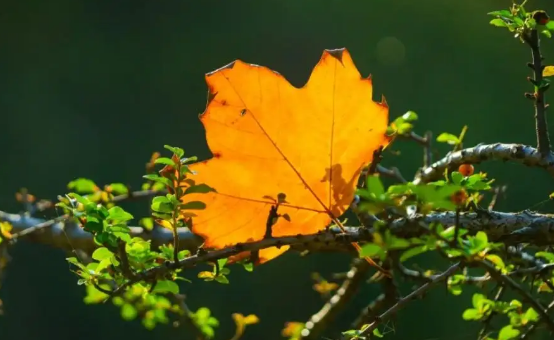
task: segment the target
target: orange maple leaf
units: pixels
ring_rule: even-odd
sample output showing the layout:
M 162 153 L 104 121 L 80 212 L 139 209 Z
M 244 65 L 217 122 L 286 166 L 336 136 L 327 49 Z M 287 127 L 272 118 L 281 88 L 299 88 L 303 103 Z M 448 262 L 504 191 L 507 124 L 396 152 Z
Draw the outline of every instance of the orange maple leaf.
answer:
M 205 247 L 219 249 L 239 243 L 257 241 L 265 238 L 268 222 L 271 227 L 271 235 L 276 237 L 315 233 L 323 229 L 347 210 L 353 199 L 358 179 L 363 167 L 372 161 L 374 151 L 387 145 L 390 140 L 385 134 L 388 123 L 388 105 L 372 101 L 372 83 L 370 78 L 362 78 L 346 49 L 326 50 L 303 88 L 295 88 L 284 77 L 268 68 L 237 61 L 206 75 L 209 92 L 207 108 L 200 118 L 205 128 L 207 141 L 214 158 L 189 166 L 196 174 L 187 178 L 199 183 L 204 183 L 214 188 L 216 192 L 184 195 L 183 202 L 202 200 L 206 205 L 205 210 L 195 210 L 191 230 L 205 239 Z M 259 264 L 273 259 L 287 250 L 287 246 L 264 249 L 259 252 Z M 273 219 L 269 212 L 276 206 L 281 217 Z

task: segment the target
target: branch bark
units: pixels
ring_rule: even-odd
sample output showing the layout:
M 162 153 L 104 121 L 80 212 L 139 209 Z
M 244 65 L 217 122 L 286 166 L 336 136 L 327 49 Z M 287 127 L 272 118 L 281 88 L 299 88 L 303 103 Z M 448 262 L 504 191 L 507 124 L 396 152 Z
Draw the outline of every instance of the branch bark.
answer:
M 554 176 L 554 154 L 549 153 L 548 157 L 543 157 L 537 149 L 530 146 L 519 144 L 510 144 L 496 143 L 494 144 L 484 144 L 449 153 L 443 158 L 424 169 L 417 175 L 413 182 L 415 184 L 421 184 L 440 179 L 444 176 L 444 170 L 454 171 L 462 164 L 477 164 L 484 161 L 497 160 L 517 162 L 529 166 L 543 168 Z
M 466 229 L 472 234 L 482 231 L 486 233 L 491 241 L 513 244 L 528 242 L 537 245 L 554 245 L 554 215 L 548 214 L 542 214 L 526 211 L 511 213 L 495 211 L 491 211 L 484 213 L 460 212 L 459 223 L 460 227 Z M 348 242 L 363 241 L 371 241 L 371 230 L 357 227 L 345 227 L 347 232 L 343 233 L 337 228 L 332 228 L 327 232 L 321 232 L 316 234 L 275 238 L 271 238 L 257 242 L 245 243 L 242 251 L 251 250 L 257 250 L 273 246 L 291 245 L 294 250 L 327 251 L 349 251 Z M 86 232 L 70 219 L 52 223 L 48 228 L 41 228 L 32 233 L 27 233 L 23 239 L 65 249 L 81 249 L 87 252 L 91 252 L 96 248 L 91 234 Z M 432 223 L 440 223 L 446 226 L 454 225 L 456 220 L 456 212 L 441 212 L 425 215 L 416 215 L 410 219 L 401 218 L 390 222 L 390 230 L 398 237 L 416 237 L 422 234 L 422 226 L 426 226 Z M 173 238 L 172 232 L 166 229 L 155 227 L 151 232 L 140 227 L 130 227 L 132 237 L 139 237 L 152 242 L 152 248 L 172 242 Z M 6 221 L 12 224 L 14 233 L 18 233 L 42 223 L 49 223 L 41 219 L 17 214 L 12 214 L 0 211 L 0 221 Z M 195 252 L 202 243 L 202 238 L 194 234 L 187 228 L 178 228 L 180 247 Z M 221 257 L 233 255 L 233 247 L 217 251 Z M 189 258 L 180 261 L 188 261 Z

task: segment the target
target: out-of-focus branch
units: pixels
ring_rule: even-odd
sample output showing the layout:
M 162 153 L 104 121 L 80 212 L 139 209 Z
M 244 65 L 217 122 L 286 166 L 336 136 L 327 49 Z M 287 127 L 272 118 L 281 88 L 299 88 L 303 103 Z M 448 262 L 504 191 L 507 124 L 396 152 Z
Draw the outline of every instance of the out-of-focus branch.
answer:
M 188 326 L 193 330 L 196 336 L 196 340 L 206 340 L 207 338 L 192 316 L 192 313 L 185 301 L 186 298 L 185 295 L 179 294 L 173 294 L 172 298 L 179 306 L 182 312 L 181 319 L 180 317 L 180 322 Z
M 94 242 L 91 234 L 85 231 L 69 216 L 46 221 L 42 219 L 18 214 L 12 214 L 0 211 L 0 221 L 4 221 L 8 222 L 13 226 L 12 233 L 18 235 L 17 240 L 26 240 L 68 250 L 75 249 L 79 249 L 89 253 L 97 247 Z M 154 228 L 151 232 L 141 227 L 130 227 L 131 231 L 131 236 L 141 238 L 152 241 L 152 248 L 156 248 L 160 245 L 172 242 L 173 238 L 172 232 L 163 228 Z M 181 249 L 189 249 L 193 252 L 201 244 L 202 240 L 199 236 L 195 235 L 187 228 L 179 228 L 180 244 Z M 30 229 L 33 232 L 25 232 Z M 42 227 L 36 228 L 37 225 Z
M 380 281 L 383 293 L 380 294 L 363 309 L 359 315 L 355 320 L 352 325 L 353 328 L 358 329 L 367 323 L 372 322 L 379 313 L 392 305 L 397 302 L 399 295 L 399 291 L 397 286 L 395 282 L 395 278 L 385 277 Z M 392 262 L 389 258 L 388 265 Z
M 419 184 L 433 181 L 443 177 L 445 169 L 452 171 L 456 169 L 462 164 L 475 164 L 492 160 L 511 161 L 520 163 L 529 166 L 544 168 L 552 175 L 554 175 L 554 155 L 552 154 L 548 157 L 543 158 L 537 149 L 533 147 L 520 144 L 509 144 L 495 143 L 497 144 L 478 145 L 474 147 L 463 149 L 455 152 L 451 152 L 442 159 L 434 163 L 430 166 L 422 170 L 416 177 L 413 182 Z
M 319 339 L 322 331 L 335 319 L 336 315 L 340 312 L 356 293 L 370 267 L 369 263 L 361 259 L 356 259 L 352 267 L 348 272 L 345 279 L 340 287 L 337 291 L 321 309 L 320 311 L 313 315 L 307 323 L 301 333 L 301 339 L 308 340 Z

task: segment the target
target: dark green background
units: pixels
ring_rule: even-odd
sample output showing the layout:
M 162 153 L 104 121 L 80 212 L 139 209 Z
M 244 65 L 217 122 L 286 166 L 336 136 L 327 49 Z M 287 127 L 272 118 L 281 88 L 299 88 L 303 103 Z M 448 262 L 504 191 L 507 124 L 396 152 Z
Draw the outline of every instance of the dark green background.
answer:
M 0 149 L 0 209 L 16 212 L 20 209 L 12 195 L 24 185 L 40 198 L 53 198 L 66 191 L 65 184 L 78 176 L 92 178 L 100 184 L 123 181 L 139 187 L 147 158 L 165 144 L 181 146 L 189 153 L 206 159 L 209 155 L 197 115 L 205 108 L 206 90 L 203 75 L 237 58 L 278 70 L 295 85 L 302 86 L 325 48 L 347 47 L 363 75 L 373 74 L 375 100 L 385 93 L 393 118 L 411 109 L 419 113 L 418 131 L 457 132 L 468 123 L 467 145 L 502 141 L 535 144 L 533 109 L 522 93 L 532 89 L 525 79 L 529 72 L 525 64 L 531 58 L 528 48 L 511 37 L 507 31 L 490 26 L 486 12 L 510 6 L 510 0 L 305 0 L 225 1 L 153 0 L 87 1 L 62 0 L 46 1 L 2 0 L 0 14 Z M 13 260 L 0 294 L 7 314 L 0 318 L 0 340 L 35 339 L 191 339 L 187 331 L 163 326 L 149 333 L 137 322 L 124 322 L 113 305 L 84 306 L 84 288 L 76 285 L 77 278 L 69 271 L 62 251 L 23 243 L 12 250 Z M 216 339 L 229 339 L 235 329 L 230 313 L 257 314 L 262 322 L 248 329 L 244 339 L 280 339 L 280 331 L 285 321 L 306 321 L 323 303 L 311 287 L 310 270 L 326 274 L 347 269 L 348 258 L 329 255 L 312 256 L 300 261 L 297 254 L 287 254 L 249 274 L 237 267 L 230 276 L 231 286 L 197 282 L 183 287 L 192 310 L 207 305 L 222 322 Z M 395 321 L 396 332 L 386 338 L 412 340 L 476 338 L 471 323 L 462 321 L 460 315 L 470 302 L 467 298 L 453 297 L 439 289 L 422 301 L 413 302 Z M 496 208 L 517 211 L 535 205 L 553 191 L 553 180 L 541 171 L 507 163 L 478 166 L 502 184 L 509 184 L 508 197 Z M 326 334 L 331 338 L 349 327 L 349 323 L 378 292 L 378 287 L 368 285 Z M 421 150 L 408 143 L 401 142 L 394 146 L 403 152 L 401 158 L 387 154 L 386 163 L 400 166 L 408 178 L 420 164 Z M 554 40 L 545 40 L 543 51 L 548 61 L 554 61 Z M 529 0 L 530 7 L 554 10 L 551 0 Z M 386 44 L 393 36 L 399 44 Z M 449 149 L 445 145 L 437 147 L 444 153 Z M 148 213 L 135 207 L 130 211 Z

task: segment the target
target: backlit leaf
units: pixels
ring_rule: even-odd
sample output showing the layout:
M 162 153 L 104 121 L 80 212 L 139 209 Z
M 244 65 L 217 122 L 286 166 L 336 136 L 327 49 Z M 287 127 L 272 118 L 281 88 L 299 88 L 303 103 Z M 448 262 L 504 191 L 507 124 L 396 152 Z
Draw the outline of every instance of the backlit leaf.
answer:
M 356 186 L 362 168 L 371 162 L 374 151 L 389 144 L 389 138 L 385 134 L 388 124 L 388 105 L 374 102 L 372 98 L 373 87 L 370 79 L 362 78 L 349 53 L 344 49 L 325 51 L 303 88 L 295 88 L 282 76 L 267 68 L 236 61 L 206 76 L 209 92 L 208 106 L 200 118 L 206 131 L 206 136 L 213 158 L 189 166 L 196 175 L 188 175 L 197 183 L 205 183 L 217 191 L 206 193 L 192 193 L 183 197 L 183 203 L 201 201 L 206 203 L 206 209 L 195 211 L 192 225 L 193 231 L 205 239 L 205 247 L 218 249 L 238 243 L 261 240 L 265 235 L 268 215 L 278 196 L 285 197 L 286 202 L 279 205 L 278 214 L 287 214 L 289 218 L 278 218 L 272 228 L 272 236 L 283 236 L 314 233 L 324 229 L 331 221 L 344 213 L 353 199 Z M 284 253 L 289 247 L 273 247 L 259 251 L 260 264 Z M 187 187 L 186 181 L 180 184 Z

